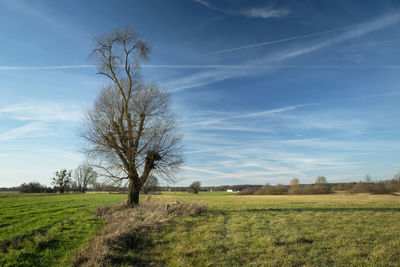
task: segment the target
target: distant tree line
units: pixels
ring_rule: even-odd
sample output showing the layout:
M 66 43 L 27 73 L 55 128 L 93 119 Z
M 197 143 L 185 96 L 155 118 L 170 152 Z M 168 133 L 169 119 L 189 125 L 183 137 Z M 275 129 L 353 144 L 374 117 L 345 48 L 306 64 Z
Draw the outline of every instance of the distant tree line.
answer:
M 239 192 L 240 195 L 299 195 L 322 194 L 328 194 L 338 192 L 351 193 L 391 194 L 389 193 L 400 192 L 400 171 L 392 180 L 378 181 L 374 181 L 370 175 L 366 175 L 363 181 L 342 183 L 328 183 L 324 176 L 318 176 L 314 184 L 300 184 L 299 179 L 294 178 L 290 181 L 290 185 L 276 184 L 278 185 L 232 185 L 210 186 L 201 186 L 199 181 L 193 182 L 190 186 L 182 187 L 159 186 L 158 180 L 155 176 L 151 175 L 141 189 L 141 193 L 145 194 L 149 194 L 161 191 L 168 191 L 196 193 L 203 191 L 226 191 L 229 189 Z M 52 180 L 53 187 L 49 187 L 36 182 L 25 183 L 15 188 L 0 188 L 0 191 L 10 190 L 14 191 L 18 190 L 24 193 L 38 193 L 71 192 L 101 191 L 112 192 L 127 192 L 127 186 L 119 184 L 111 184 L 97 181 L 97 174 L 87 165 L 81 165 L 74 171 L 62 169 L 56 172 Z
M 383 194 L 388 194 L 400 191 L 400 174 L 397 174 L 392 180 L 380 181 L 374 181 L 370 175 L 365 175 L 364 181 L 344 183 L 328 183 L 324 176 L 320 176 L 316 179 L 315 184 L 300 184 L 299 179 L 295 178 L 291 179 L 290 185 L 284 185 L 280 184 L 276 185 L 271 185 L 267 184 L 259 188 L 247 188 L 239 192 L 240 195 L 284 195 L 288 194 L 297 195 L 326 194 L 328 194 L 342 191 L 348 193 L 360 193 Z
M 97 185 L 97 179 L 98 175 L 88 163 L 84 163 L 79 166 L 73 171 L 71 170 L 63 169 L 56 171 L 54 177 L 51 178 L 51 183 L 54 187 L 49 187 L 41 184 L 37 182 L 24 183 L 18 187 L 19 191 L 23 193 L 52 193 L 57 192 L 61 193 L 68 192 L 79 192 L 84 193 L 90 188 L 95 188 Z
M 119 192 L 127 192 L 128 190 L 127 185 L 103 182 L 98 182 L 98 175 L 88 163 L 83 163 L 77 167 L 74 171 L 72 170 L 63 169 L 56 171 L 51 180 L 52 187 L 40 184 L 39 182 L 24 183 L 18 187 L 12 188 L 16 191 L 20 191 L 22 193 L 64 193 L 68 192 L 83 193 L 87 191 L 96 191 Z M 158 180 L 154 175 L 150 175 L 143 187 L 141 192 L 145 194 L 153 193 L 160 190 L 158 184 Z M 7 189 L 6 187 L 3 191 Z
M 0 187 L 0 191 L 19 191 L 19 187 Z
M 241 191 L 249 188 L 253 188 L 257 189 L 263 186 L 261 185 L 250 185 L 246 184 L 248 185 L 231 185 L 211 186 L 201 186 L 198 190 L 199 192 L 214 191 L 226 191 L 230 189 L 234 191 Z M 188 192 L 190 187 L 186 186 L 158 186 L 158 191 L 163 191 L 182 192 Z

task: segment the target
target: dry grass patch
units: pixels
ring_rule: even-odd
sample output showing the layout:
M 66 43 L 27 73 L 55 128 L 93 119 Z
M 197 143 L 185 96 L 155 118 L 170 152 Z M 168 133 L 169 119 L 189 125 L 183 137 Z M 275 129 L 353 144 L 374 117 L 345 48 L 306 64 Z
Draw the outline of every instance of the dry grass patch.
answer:
M 157 230 L 160 225 L 179 215 L 198 214 L 206 211 L 206 207 L 194 202 L 187 203 L 179 201 L 169 203 L 147 199 L 138 206 L 134 208 L 129 208 L 123 204 L 98 208 L 97 215 L 106 221 L 106 227 L 95 236 L 91 240 L 76 257 L 74 261 L 74 266 L 99 266 L 119 264 L 125 260 L 122 258 L 126 251 L 131 249 L 135 250 L 139 250 L 149 242 L 146 237 L 146 233 Z M 146 262 L 138 258 L 136 263 L 146 264 L 150 264 L 151 260 L 147 258 Z

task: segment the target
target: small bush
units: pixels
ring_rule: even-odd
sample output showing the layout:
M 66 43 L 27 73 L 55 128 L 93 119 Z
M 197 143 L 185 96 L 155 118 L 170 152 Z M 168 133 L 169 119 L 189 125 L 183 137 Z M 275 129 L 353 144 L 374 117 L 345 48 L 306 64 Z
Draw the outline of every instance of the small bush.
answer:
M 314 194 L 327 194 L 332 193 L 332 191 L 329 185 L 327 184 L 316 184 L 313 186 Z
M 299 185 L 290 189 L 289 192 L 289 194 L 296 195 L 302 195 L 321 194 L 327 194 L 332 193 L 332 190 L 331 190 L 329 185 L 327 184 L 318 184 L 314 185 Z
M 245 189 L 244 189 L 238 192 L 237 194 L 240 195 L 253 195 L 255 193 L 256 189 L 254 188 L 247 188 Z
M 283 195 L 287 193 L 289 189 L 288 187 L 283 185 L 279 184 L 275 186 L 269 185 L 268 184 L 264 186 L 255 191 L 254 195 Z
M 200 192 L 201 183 L 198 181 L 193 182 L 189 187 L 188 190 L 189 193 L 198 194 L 199 190 Z
M 377 182 L 373 183 L 373 182 L 368 183 L 364 182 L 359 182 L 348 189 L 348 192 L 353 193 L 361 193 L 382 194 L 388 194 L 393 192 L 396 188 L 395 186 L 391 186 L 391 184 L 390 183 L 386 184 L 383 182 Z
M 346 184 L 344 183 L 338 183 L 338 184 L 331 187 L 331 190 L 334 191 L 344 191 L 346 190 L 346 186 L 345 188 Z

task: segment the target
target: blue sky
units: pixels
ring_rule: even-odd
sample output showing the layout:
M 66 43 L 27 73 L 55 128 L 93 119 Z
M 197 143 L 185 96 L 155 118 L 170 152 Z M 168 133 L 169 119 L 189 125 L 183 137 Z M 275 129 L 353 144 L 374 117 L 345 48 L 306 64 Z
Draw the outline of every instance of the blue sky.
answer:
M 81 141 L 77 134 L 83 112 L 91 106 L 105 80 L 96 74 L 96 69 L 88 56 L 94 44 L 93 37 L 117 27 L 134 26 L 152 45 L 151 61 L 142 68 L 145 78 L 172 93 L 173 108 L 177 115 L 184 138 L 185 165 L 177 176 L 181 181 L 175 185 L 187 185 L 198 179 L 203 185 L 287 183 L 295 176 L 305 183 L 312 183 L 318 175 L 325 175 L 330 182 L 361 180 L 368 172 L 374 179 L 391 179 L 400 168 L 400 86 L 400 1 L 238 1 L 187 0 L 107 1 L 38 1 L 0 0 L 0 186 L 14 186 L 33 180 L 48 184 L 53 173 L 60 168 L 75 168 L 85 157 L 78 152 Z

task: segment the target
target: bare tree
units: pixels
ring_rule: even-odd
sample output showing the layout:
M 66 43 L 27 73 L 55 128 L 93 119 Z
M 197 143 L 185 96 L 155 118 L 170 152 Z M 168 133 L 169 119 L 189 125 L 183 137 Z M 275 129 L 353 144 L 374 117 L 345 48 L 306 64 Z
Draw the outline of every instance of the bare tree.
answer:
M 52 184 L 56 186 L 55 187 L 60 193 L 64 193 L 68 188 L 70 184 L 71 180 L 72 170 L 61 169 L 60 171 L 56 171 L 55 175 L 56 176 L 52 178 Z
M 315 184 L 327 184 L 327 181 L 325 177 L 323 176 L 318 176 L 315 182 Z
M 73 179 L 76 181 L 78 189 L 81 193 L 85 193 L 86 192 L 89 185 L 93 185 L 96 183 L 97 179 L 97 174 L 91 166 L 85 163 L 84 163 L 80 165 L 75 169 Z
M 292 180 L 291 178 L 290 184 L 290 188 L 292 189 L 296 188 L 299 184 L 299 179 L 295 178 L 293 178 Z
M 150 49 L 149 44 L 141 40 L 140 36 L 132 29 L 112 31 L 97 38 L 97 48 L 93 50 L 92 55 L 98 60 L 99 74 L 108 78 L 112 82 L 102 89 L 92 109 L 87 112 L 81 135 L 87 142 L 85 150 L 92 159 L 97 161 L 96 167 L 100 170 L 102 175 L 122 183 L 126 178 L 129 182 L 128 191 L 128 205 L 135 205 L 139 203 L 139 192 L 153 170 L 160 176 L 168 181 L 173 181 L 172 172 L 177 170 L 182 162 L 180 141 L 181 137 L 177 133 L 175 119 L 170 109 L 170 95 L 161 91 L 153 84 L 144 84 L 140 76 L 140 62 L 147 60 Z
M 158 181 L 157 177 L 151 174 L 150 174 L 148 178 L 144 184 L 142 188 L 142 192 L 145 194 L 149 194 L 156 191 L 159 184 Z
M 368 174 L 364 177 L 364 181 L 367 183 L 372 183 L 373 181 L 372 177 Z
M 392 178 L 395 180 L 400 182 L 400 171 L 396 172 L 398 173 Z

